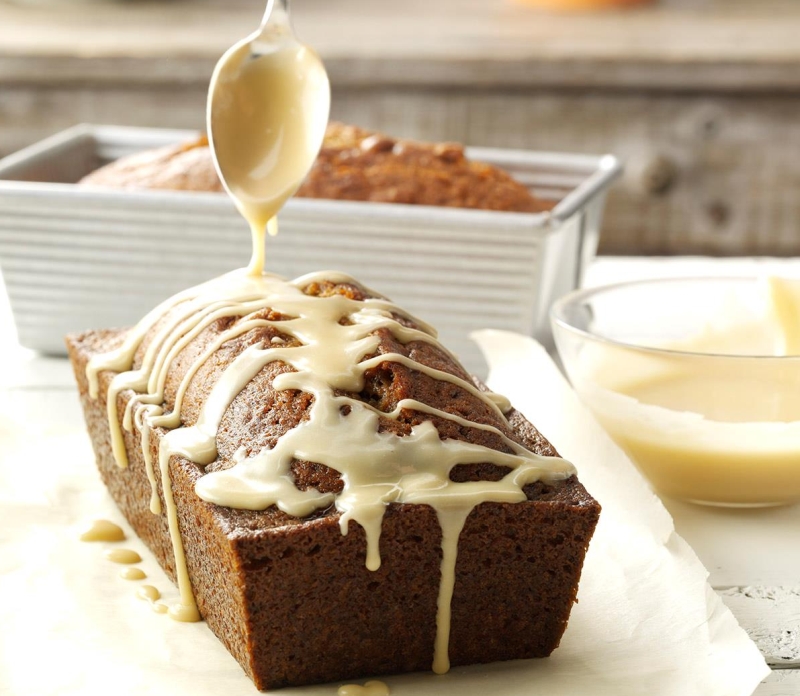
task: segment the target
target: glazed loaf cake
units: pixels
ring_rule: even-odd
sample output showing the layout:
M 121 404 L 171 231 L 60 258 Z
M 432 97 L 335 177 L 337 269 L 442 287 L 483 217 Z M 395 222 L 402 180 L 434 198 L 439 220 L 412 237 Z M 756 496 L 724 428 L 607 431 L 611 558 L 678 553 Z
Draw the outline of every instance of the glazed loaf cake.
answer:
M 216 432 L 216 457 L 205 467 L 176 455 L 168 460 L 168 471 L 189 578 L 199 612 L 260 690 L 430 669 L 434 651 L 443 549 L 441 525 L 435 510 L 426 504 L 389 503 L 380 532 L 380 568 L 370 571 L 365 565 L 367 539 L 361 526 L 353 523 L 345 536 L 340 528 L 341 512 L 331 503 L 300 519 L 274 507 L 246 511 L 204 501 L 196 492 L 198 482 L 215 472 L 233 471 L 237 461 L 277 447 L 281 438 L 309 420 L 316 396 L 297 389 L 277 389 L 274 380 L 295 370 L 283 360 L 267 361 L 228 406 Z M 451 665 L 547 656 L 557 647 L 575 600 L 583 560 L 601 509 L 573 474 L 526 484 L 521 502 L 483 502 L 470 512 L 458 541 L 449 643 Z M 502 415 L 477 393 L 462 367 L 433 341 L 400 339 L 385 326 L 371 333 L 377 340 L 359 392 L 345 394 L 355 409 L 360 403 L 379 414 L 379 431 L 404 439 L 419 425 L 431 421 L 442 441 L 459 441 L 506 453 L 514 442 L 541 456 L 558 457 L 550 443 L 516 410 Z M 93 331 L 67 337 L 67 343 L 100 473 L 121 512 L 174 580 L 176 561 L 166 514 L 152 514 L 149 504 L 151 493 L 144 453 L 156 458 L 168 430 L 155 426 L 144 450 L 139 429 L 122 430 L 129 466 L 116 465 L 106 401 L 115 370 L 99 371 L 97 398 L 92 397 L 86 369 L 92 358 L 121 347 L 127 331 Z M 195 425 L 212 392 L 233 363 L 249 349 L 295 351 L 302 344 L 286 329 L 292 318 L 266 306 L 247 316 L 240 312 L 212 320 L 178 351 L 165 373 L 162 409 L 169 414 L 191 367 L 206 353 L 179 406 L 181 426 Z M 346 485 L 341 473 L 321 463 L 292 460 L 291 472 L 296 488 L 338 495 Z M 344 297 L 360 304 L 372 296 L 354 282 L 318 278 L 298 285 L 307 298 Z M 451 468 L 450 481 L 498 481 L 509 473 L 509 468 L 475 460 Z M 157 340 L 173 309 L 147 331 L 135 355 L 132 368 L 139 369 L 152 342 Z M 135 392 L 123 389 L 116 400 L 119 425 Z M 416 327 L 412 317 L 392 315 L 400 327 Z M 236 334 L 236 327 L 255 319 L 263 325 Z M 162 509 L 165 503 L 164 481 L 154 482 Z M 227 331 L 234 337 L 212 348 Z
M 295 195 L 310 198 L 398 203 L 483 209 L 516 212 L 537 212 L 549 209 L 552 205 L 533 196 L 526 187 L 498 168 L 467 159 L 462 146 L 454 143 L 435 144 L 401 140 L 353 126 L 330 123 L 322 149 L 305 182 Z M 135 154 L 115 161 L 87 175 L 80 184 L 117 188 L 141 188 L 198 191 L 222 191 L 223 187 L 217 176 L 207 139 L 203 137 L 194 141 Z

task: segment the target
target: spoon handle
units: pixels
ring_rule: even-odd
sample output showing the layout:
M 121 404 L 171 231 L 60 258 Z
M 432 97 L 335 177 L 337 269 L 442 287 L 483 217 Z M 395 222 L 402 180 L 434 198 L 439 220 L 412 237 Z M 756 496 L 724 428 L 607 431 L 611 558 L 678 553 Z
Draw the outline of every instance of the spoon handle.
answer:
M 261 27 L 262 32 L 268 26 L 284 26 L 289 24 L 289 13 L 288 0 L 268 0 L 266 9 L 262 20 Z

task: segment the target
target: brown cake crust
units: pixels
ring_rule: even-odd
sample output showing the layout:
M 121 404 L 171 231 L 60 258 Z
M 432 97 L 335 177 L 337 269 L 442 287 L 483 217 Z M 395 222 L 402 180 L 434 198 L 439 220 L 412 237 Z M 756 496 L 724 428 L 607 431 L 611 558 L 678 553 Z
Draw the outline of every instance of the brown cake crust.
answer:
M 203 136 L 195 140 L 136 153 L 116 160 L 90 173 L 79 181 L 79 185 L 86 185 L 122 189 L 156 189 L 181 191 L 220 192 L 224 190 L 213 165 L 207 138 Z
M 441 557 L 441 531 L 434 511 L 425 505 L 391 504 L 386 511 L 380 543 L 382 566 L 374 573 L 365 567 L 366 538 L 361 527 L 353 522 L 346 537 L 339 532 L 339 514 L 332 507 L 300 520 L 272 508 L 262 511 L 237 510 L 206 503 L 195 494 L 194 484 L 205 473 L 198 465 L 174 456 L 169 466 L 190 578 L 201 614 L 260 689 L 431 669 Z M 558 645 L 575 598 L 584 556 L 601 510 L 575 477 L 550 486 L 540 482 L 525 487 L 528 501 L 515 504 L 484 503 L 473 509 L 460 536 L 449 653 L 452 665 L 546 656 Z M 105 403 L 112 372 L 100 373 L 100 398 L 90 399 L 85 369 L 90 357 L 119 345 L 125 331 L 92 331 L 68 337 L 67 342 L 101 476 L 124 515 L 174 580 L 175 564 L 166 519 L 149 511 L 150 490 L 137 432 L 124 434 L 130 465 L 122 470 L 113 461 Z M 471 420 L 494 425 L 536 453 L 557 456 L 549 442 L 518 412 L 511 412 L 508 425 L 471 393 L 388 360 L 367 373 L 363 392 L 349 395 L 389 411 L 402 398 L 412 398 Z M 252 453 L 269 446 L 306 416 L 311 397 L 298 391 L 274 391 L 271 380 L 290 366 L 273 361 L 237 396 L 223 419 L 217 438 L 219 457 L 206 471 L 231 466 L 233 453 L 242 445 Z M 273 327 L 252 331 L 223 345 L 192 380 L 181 415 L 184 425 L 193 423 L 212 386 L 232 359 L 249 345 L 281 334 Z M 405 435 L 414 423 L 431 418 L 443 437 L 458 438 L 497 449 L 508 449 L 493 433 L 407 410 L 397 422 L 384 418 L 381 427 Z M 422 363 L 464 376 L 463 368 L 427 343 L 398 344 L 388 332 L 381 332 L 378 353 L 401 352 Z M 197 336 L 173 365 L 167 378 L 166 408 L 173 407 L 175 390 L 193 358 L 236 319 L 219 321 Z M 342 487 L 337 472 L 317 463 L 295 462 L 296 485 L 334 491 Z M 456 468 L 451 478 L 462 480 L 498 478 L 505 471 L 489 464 Z M 325 284 L 308 287 L 309 294 L 343 293 L 360 300 L 364 295 L 354 286 Z M 150 446 L 155 460 L 163 430 L 156 429 Z M 120 417 L 132 392 L 119 395 Z
M 308 198 L 399 203 L 518 212 L 538 212 L 550 209 L 552 204 L 537 199 L 524 186 L 496 167 L 467 159 L 462 145 L 454 143 L 426 143 L 397 139 L 353 126 L 333 122 L 328 127 L 322 149 L 306 180 L 295 195 Z M 207 139 L 203 137 L 196 140 L 124 157 L 93 172 L 82 179 L 80 184 L 115 188 L 158 189 L 218 192 L 224 190 L 215 170 Z

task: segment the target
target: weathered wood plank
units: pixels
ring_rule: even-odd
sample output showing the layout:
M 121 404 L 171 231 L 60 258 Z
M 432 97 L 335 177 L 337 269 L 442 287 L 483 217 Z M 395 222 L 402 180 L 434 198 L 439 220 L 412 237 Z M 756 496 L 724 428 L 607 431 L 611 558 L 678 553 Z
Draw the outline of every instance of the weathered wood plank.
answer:
M 743 586 L 717 590 L 725 603 L 731 610 L 761 651 L 769 665 L 774 669 L 800 669 L 800 586 L 769 587 Z
M 756 690 L 753 696 L 798 696 L 800 693 L 800 670 L 774 670 L 771 674 Z
M 295 23 L 302 37 L 317 48 L 328 63 L 337 85 L 402 84 L 616 87 L 655 89 L 782 90 L 800 88 L 800 47 L 795 29 L 800 20 L 800 5 L 786 0 L 711 0 L 695 3 L 667 0 L 637 10 L 575 15 L 544 13 L 517 1 L 453 0 L 409 0 L 400 7 L 371 0 L 308 1 L 295 7 Z M 172 82 L 163 59 L 179 61 L 179 75 L 206 80 L 205 64 L 256 25 L 262 7 L 243 0 L 193 2 L 176 0 L 168 3 L 154 2 L 87 4 L 49 2 L 45 8 L 0 4 L 0 75 L 4 81 L 48 82 L 53 76 L 80 81 L 87 70 L 86 59 L 103 59 L 90 68 L 97 80 Z M 134 69 L 128 69 L 131 56 L 139 60 Z

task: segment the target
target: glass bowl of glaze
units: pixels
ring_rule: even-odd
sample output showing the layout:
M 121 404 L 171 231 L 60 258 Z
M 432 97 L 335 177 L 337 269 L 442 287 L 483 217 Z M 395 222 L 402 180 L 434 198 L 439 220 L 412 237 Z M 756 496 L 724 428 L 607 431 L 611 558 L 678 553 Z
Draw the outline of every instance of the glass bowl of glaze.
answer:
M 551 320 L 560 357 L 575 391 L 609 434 L 628 455 L 659 494 L 705 505 L 751 507 L 788 504 L 800 501 L 800 281 L 771 278 L 716 278 L 706 277 L 638 281 L 572 292 L 553 305 Z

